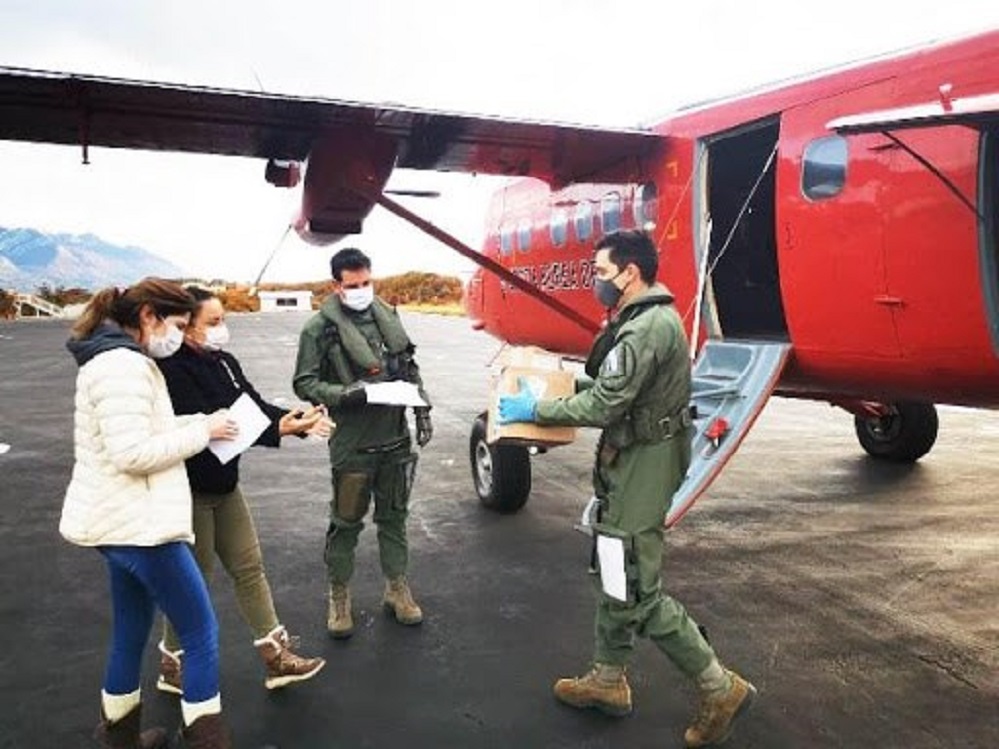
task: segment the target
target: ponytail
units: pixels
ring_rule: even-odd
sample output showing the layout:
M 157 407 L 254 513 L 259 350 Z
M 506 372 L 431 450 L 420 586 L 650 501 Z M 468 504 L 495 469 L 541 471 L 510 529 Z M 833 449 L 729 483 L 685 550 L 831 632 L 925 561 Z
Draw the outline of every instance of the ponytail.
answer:
M 88 338 L 105 320 L 114 318 L 113 310 L 116 302 L 121 296 L 120 290 L 115 287 L 108 287 L 100 291 L 91 298 L 81 315 L 72 327 L 71 338 L 78 340 Z
M 123 327 L 138 328 L 141 309 L 147 304 L 157 316 L 192 314 L 196 308 L 195 299 L 176 282 L 149 277 L 125 289 L 110 287 L 99 291 L 90 301 L 81 316 L 72 329 L 71 338 L 78 340 L 89 337 L 105 321 L 110 320 Z

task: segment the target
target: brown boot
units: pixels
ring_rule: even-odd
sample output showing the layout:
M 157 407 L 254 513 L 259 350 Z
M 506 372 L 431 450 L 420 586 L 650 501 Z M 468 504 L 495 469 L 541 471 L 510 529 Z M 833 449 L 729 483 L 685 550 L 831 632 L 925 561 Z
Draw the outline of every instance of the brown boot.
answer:
M 405 625 L 419 625 L 423 619 L 422 611 L 413 599 L 411 590 L 405 577 L 401 576 L 395 579 L 387 580 L 382 603 L 387 612 L 393 614 L 398 622 Z
M 230 733 L 221 715 L 217 713 L 199 717 L 189 726 L 183 727 L 179 733 L 179 748 L 184 749 L 231 749 L 232 745 Z
M 351 611 L 351 601 L 349 588 L 344 584 L 334 584 L 329 587 L 329 602 L 327 628 L 330 635 L 336 639 L 347 639 L 353 634 L 354 626 Z
M 168 746 L 168 734 L 163 728 L 153 728 L 140 732 L 141 718 L 141 704 L 134 708 L 123 718 L 113 723 L 107 720 L 102 709 L 101 720 L 94 732 L 94 738 L 104 749 L 163 749 Z
M 165 642 L 161 640 L 158 645 L 161 654 L 159 675 L 156 686 L 158 690 L 169 694 L 182 695 L 182 666 L 181 657 L 184 650 L 170 651 L 166 648 Z
M 626 677 L 624 667 L 596 663 L 591 671 L 582 677 L 559 679 L 554 686 L 554 694 L 557 699 L 566 704 L 578 708 L 595 708 L 609 715 L 622 716 L 629 714 L 632 710 L 631 693 Z
M 751 705 L 757 694 L 755 687 L 737 674 L 726 670 L 731 682 L 727 690 L 702 694 L 701 703 L 692 725 L 687 728 L 684 736 L 687 747 L 693 749 L 698 747 L 715 746 L 722 744 L 730 737 L 735 720 L 743 714 Z
M 284 627 L 280 625 L 263 638 L 254 641 L 254 645 L 257 649 L 266 667 L 265 688 L 276 689 L 292 683 L 309 679 L 318 673 L 325 666 L 325 660 L 321 658 L 308 658 L 302 657 L 293 652 L 291 639 Z

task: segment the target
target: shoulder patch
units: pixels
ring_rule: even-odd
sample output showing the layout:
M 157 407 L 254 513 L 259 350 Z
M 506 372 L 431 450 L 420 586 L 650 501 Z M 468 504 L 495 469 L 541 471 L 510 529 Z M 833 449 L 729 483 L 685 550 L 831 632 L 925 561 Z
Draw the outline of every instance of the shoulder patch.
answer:
M 635 368 L 635 359 L 633 351 L 629 345 L 619 342 L 608 352 L 601 365 L 598 377 L 605 382 L 611 389 L 623 387 L 631 377 Z

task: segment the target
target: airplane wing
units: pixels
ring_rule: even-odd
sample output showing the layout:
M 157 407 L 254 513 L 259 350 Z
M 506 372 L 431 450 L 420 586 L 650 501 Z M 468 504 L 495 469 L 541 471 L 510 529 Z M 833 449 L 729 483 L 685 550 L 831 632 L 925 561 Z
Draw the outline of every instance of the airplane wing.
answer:
M 904 107 L 856 114 L 835 119 L 827 123 L 827 128 L 843 134 L 852 134 L 948 125 L 964 125 L 979 127 L 999 122 L 999 94 L 994 93 L 962 98 L 950 98 L 948 89 L 943 89 L 937 101 Z
M 318 139 L 332 129 L 362 129 L 395 141 L 395 167 L 535 177 L 558 184 L 591 179 L 618 165 L 646 156 L 661 139 L 649 131 L 599 128 L 466 115 L 398 106 L 161 83 L 0 67 L 0 139 L 66 144 L 206 153 L 301 161 L 307 157 Z

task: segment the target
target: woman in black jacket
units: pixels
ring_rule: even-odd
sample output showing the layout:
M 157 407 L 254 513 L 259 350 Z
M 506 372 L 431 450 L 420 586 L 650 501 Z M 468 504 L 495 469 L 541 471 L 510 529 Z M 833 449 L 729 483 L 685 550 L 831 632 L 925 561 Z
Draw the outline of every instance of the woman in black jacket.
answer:
M 208 578 L 216 554 L 232 579 L 241 614 L 253 632 L 254 643 L 266 667 L 265 685 L 269 690 L 313 677 L 325 664 L 324 659 L 299 657 L 291 648 L 290 636 L 277 618 L 251 513 L 238 484 L 238 456 L 223 465 L 211 450 L 206 449 L 185 461 L 193 497 L 193 522 L 195 537 L 195 556 L 202 573 Z M 222 349 L 229 342 L 223 307 L 218 297 L 199 287 L 186 287 L 198 303 L 180 350 L 169 358 L 159 360 L 176 414 L 207 412 L 231 406 L 243 393 L 247 394 L 272 421 L 254 444 L 277 448 L 283 435 L 328 432 L 329 423 L 320 407 L 293 413 L 265 401 L 248 381 L 235 357 Z M 168 693 L 181 694 L 181 655 L 179 641 L 169 622 L 165 622 L 163 639 L 160 643 L 161 665 L 157 688 Z

